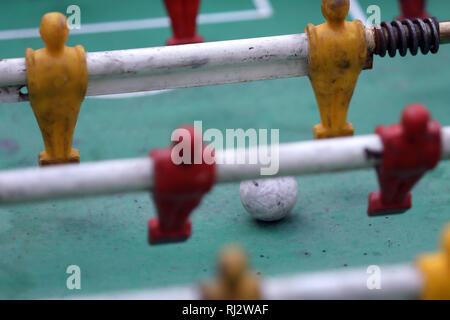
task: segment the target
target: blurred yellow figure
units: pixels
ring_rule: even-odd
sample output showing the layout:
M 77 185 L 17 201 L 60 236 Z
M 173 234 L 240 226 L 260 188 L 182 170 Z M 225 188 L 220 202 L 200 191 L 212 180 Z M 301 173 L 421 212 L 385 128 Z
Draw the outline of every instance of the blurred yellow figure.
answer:
M 79 150 L 72 148 L 73 135 L 81 105 L 85 95 L 88 79 L 88 75 L 85 50 L 82 46 L 69 47 L 65 45 L 69 32 L 66 16 L 55 11 L 44 15 L 41 22 L 40 33 L 46 47 L 38 50 L 27 49 L 25 53 L 28 82 L 29 99 L 44 140 L 45 150 L 39 154 L 39 164 L 44 165 L 75 162 L 80 162 Z
M 240 248 L 231 246 L 223 250 L 220 256 L 219 265 L 219 269 L 220 277 L 216 282 L 204 285 L 202 288 L 203 298 L 207 300 L 257 300 L 261 298 L 259 280 L 256 275 L 251 274 L 248 270 L 248 264 L 246 255 Z
M 422 256 L 418 261 L 419 270 L 423 273 L 424 279 L 424 292 L 421 299 L 432 300 L 450 300 L 450 226 L 449 224 L 443 234 L 441 243 L 442 250 L 439 252 Z
M 345 21 L 349 8 L 349 0 L 322 0 L 322 12 L 327 22 L 318 26 L 308 24 L 306 31 L 309 42 L 309 51 L 310 67 L 309 76 L 316 98 L 320 113 L 321 123 L 313 127 L 314 138 L 318 139 L 354 135 L 353 125 L 346 121 L 348 108 L 360 73 L 365 65 L 367 54 L 367 47 L 364 23 L 357 20 L 352 22 Z

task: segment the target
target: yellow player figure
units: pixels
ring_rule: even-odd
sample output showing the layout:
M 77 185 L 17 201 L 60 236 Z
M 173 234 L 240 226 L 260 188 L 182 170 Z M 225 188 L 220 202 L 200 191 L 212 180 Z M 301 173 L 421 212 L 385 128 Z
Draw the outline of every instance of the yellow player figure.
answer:
M 421 298 L 427 300 L 450 300 L 450 225 L 448 225 L 443 234 L 441 242 L 442 251 L 436 253 L 424 255 L 418 259 L 419 270 L 422 272 L 424 280 L 424 291 Z
M 232 246 L 223 250 L 220 256 L 219 266 L 220 278 L 214 283 L 204 285 L 202 288 L 203 298 L 207 300 L 256 300 L 261 299 L 260 290 L 259 279 L 247 270 L 248 265 L 245 253 L 237 247 Z
M 27 49 L 25 53 L 28 82 L 29 99 L 44 140 L 45 150 L 39 154 L 39 165 L 44 165 L 77 162 L 81 162 L 78 149 L 72 149 L 72 139 L 80 108 L 86 92 L 88 77 L 86 54 L 82 46 L 68 47 L 65 44 L 69 34 L 69 30 L 66 17 L 62 14 L 57 12 L 52 12 L 44 15 L 40 27 L 40 34 L 47 47 L 37 50 Z
M 345 21 L 349 8 L 349 0 L 322 0 L 322 12 L 327 22 L 318 26 L 310 24 L 306 27 L 309 43 L 309 76 L 319 108 L 321 120 L 321 124 L 315 125 L 313 129 L 314 137 L 319 139 L 353 135 L 354 131 L 352 123 L 346 121 L 348 109 L 358 77 L 365 64 L 367 55 L 367 45 L 364 24 L 358 20 L 351 22 Z

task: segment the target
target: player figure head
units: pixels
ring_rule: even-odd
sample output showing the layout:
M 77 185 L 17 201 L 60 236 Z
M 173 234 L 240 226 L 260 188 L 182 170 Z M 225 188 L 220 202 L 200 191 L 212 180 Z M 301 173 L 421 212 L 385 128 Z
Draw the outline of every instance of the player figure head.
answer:
M 238 247 L 231 246 L 224 249 L 221 254 L 219 264 L 219 269 L 221 273 L 223 278 L 228 283 L 232 285 L 236 284 L 243 276 L 247 268 L 247 258 L 244 252 Z
M 349 0 L 322 0 L 322 13 L 328 23 L 337 24 L 344 22 L 349 10 L 350 4 Z
M 407 106 L 403 112 L 402 117 L 402 125 L 405 131 L 406 137 L 413 139 L 417 137 L 423 136 L 427 131 L 428 123 L 430 119 L 430 115 L 428 111 L 424 105 L 420 104 L 412 104 Z
M 44 15 L 41 22 L 40 29 L 40 33 L 43 40 L 46 45 L 47 49 L 51 51 L 57 51 L 63 48 L 68 38 L 69 30 L 66 17 L 62 14 L 58 12 L 51 12 Z

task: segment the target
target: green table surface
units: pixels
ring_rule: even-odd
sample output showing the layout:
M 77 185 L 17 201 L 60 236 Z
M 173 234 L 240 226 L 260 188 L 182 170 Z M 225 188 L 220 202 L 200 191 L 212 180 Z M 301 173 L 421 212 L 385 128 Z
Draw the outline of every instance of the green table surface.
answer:
M 413 208 L 404 215 L 370 218 L 366 214 L 368 193 L 379 188 L 373 169 L 298 178 L 299 199 L 291 215 L 279 223 L 257 223 L 244 211 L 239 198 L 239 184 L 217 185 L 206 197 L 193 216 L 193 236 L 185 243 L 156 246 L 147 245 L 147 220 L 156 214 L 154 206 L 147 192 L 73 200 L 0 207 L 0 299 L 66 297 L 185 284 L 207 279 L 214 275 L 217 252 L 226 243 L 239 243 L 249 252 L 254 270 L 264 277 L 304 272 L 406 262 L 412 261 L 420 252 L 436 250 L 438 235 L 450 216 L 450 163 L 442 163 L 413 189 Z M 280 142 L 289 142 L 312 139 L 312 126 L 319 121 L 318 110 L 308 78 L 286 79 L 175 90 L 154 95 L 117 99 L 85 99 L 74 136 L 74 146 L 80 149 L 83 162 L 146 156 L 151 148 L 168 146 L 171 130 L 182 124 L 193 124 L 193 120 L 202 120 L 204 129 L 253 128 L 280 129 Z M 423 102 L 443 125 L 450 125 L 449 98 L 450 46 L 443 46 L 437 55 L 375 58 L 373 70 L 362 72 L 347 116 L 354 124 L 357 135 L 372 133 L 377 125 L 397 122 L 404 106 L 412 102 Z M 275 14 L 265 19 L 200 25 L 199 30 L 207 41 L 213 41 L 301 33 L 308 23 L 322 23 L 320 1 L 292 0 L 270 0 Z M 0 169 L 37 166 L 37 154 L 44 149 L 40 132 L 28 103 L 0 105 Z M 96 1 L 79 0 L 83 23 L 89 23 L 165 17 L 164 8 L 160 0 Z M 137 48 L 163 45 L 171 33 L 169 27 L 144 30 L 78 35 L 69 37 L 70 45 L 81 44 L 89 51 Z M 50 11 L 64 11 L 73 1 L 45 1 L 18 0 L 2 3 L 3 18 L 0 22 L 0 30 L 38 27 L 42 14 Z M 0 40 L 0 58 L 22 57 L 27 47 L 38 48 L 44 45 L 39 38 L 30 39 Z M 202 14 L 255 9 L 251 0 L 203 0 Z M 450 19 L 450 2 L 446 0 L 431 0 L 427 9 L 441 20 Z M 82 290 L 68 290 L 66 268 L 70 265 L 81 266 Z M 397 1 L 378 0 L 383 20 L 392 20 L 398 13 Z M 361 7 L 366 8 L 373 1 L 361 0 Z

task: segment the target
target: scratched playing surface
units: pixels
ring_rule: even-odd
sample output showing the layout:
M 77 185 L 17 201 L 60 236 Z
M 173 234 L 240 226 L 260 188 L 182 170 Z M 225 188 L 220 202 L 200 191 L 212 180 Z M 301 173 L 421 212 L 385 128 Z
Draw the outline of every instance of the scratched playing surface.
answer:
M 249 251 L 254 269 L 263 276 L 411 261 L 417 253 L 435 249 L 439 230 L 450 217 L 450 164 L 442 163 L 413 190 L 413 210 L 402 216 L 371 218 L 366 217 L 367 195 L 378 187 L 373 170 L 299 178 L 299 200 L 291 216 L 280 223 L 268 224 L 254 222 L 242 208 L 239 198 L 239 184 L 216 186 L 193 216 L 194 235 L 186 243 L 149 247 L 146 241 L 147 220 L 156 213 L 147 192 L 77 200 L 0 207 L 0 298 L 29 298 L 68 297 L 76 293 L 66 289 L 66 267 L 73 264 L 80 266 L 82 274 L 82 295 L 189 283 L 211 277 L 214 273 L 216 252 L 224 243 L 239 242 Z M 81 150 L 82 162 L 145 156 L 149 149 L 168 145 L 169 135 L 176 126 L 202 119 L 204 128 L 278 128 L 281 142 L 312 139 L 311 127 L 320 120 L 309 81 L 305 78 L 290 79 L 177 90 L 155 95 L 121 99 L 87 99 L 82 107 L 73 144 Z M 443 125 L 450 125 L 449 94 L 448 90 L 450 45 L 434 55 L 390 59 L 375 58 L 374 69 L 361 75 L 349 113 L 358 135 L 372 133 L 376 125 L 396 122 L 403 107 L 409 102 L 424 102 Z M 299 33 L 303 31 L 307 23 L 321 23 L 320 1 L 271 0 L 274 16 L 255 20 L 199 25 L 200 33 L 209 41 Z M 28 103 L 0 105 L 0 169 L 37 166 L 37 154 L 43 147 L 41 136 Z M 156 0 L 108 1 L 79 0 L 83 23 L 90 23 L 163 17 L 165 13 L 161 2 Z M 162 45 L 171 33 L 167 27 L 154 29 L 70 36 L 70 45 L 81 44 L 89 51 L 135 48 Z M 38 27 L 42 14 L 48 11 L 63 11 L 72 1 L 45 1 L 17 0 L 2 3 L 2 12 L 6 13 L 0 23 L 0 30 Z M 251 0 L 204 0 L 202 14 L 255 9 Z M 0 58 L 21 57 L 27 47 L 40 48 L 43 42 L 37 39 L 0 40 Z M 441 19 L 450 19 L 450 1 L 432 0 L 428 10 Z M 382 19 L 390 20 L 398 14 L 396 0 L 376 1 L 382 7 Z M 364 9 L 374 1 L 364 0 L 360 3 Z

